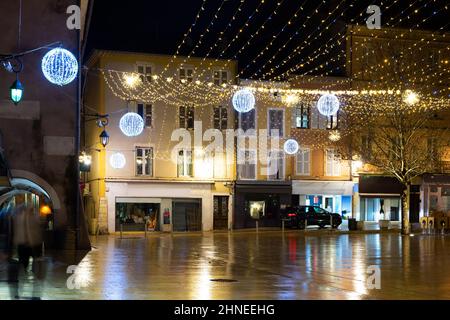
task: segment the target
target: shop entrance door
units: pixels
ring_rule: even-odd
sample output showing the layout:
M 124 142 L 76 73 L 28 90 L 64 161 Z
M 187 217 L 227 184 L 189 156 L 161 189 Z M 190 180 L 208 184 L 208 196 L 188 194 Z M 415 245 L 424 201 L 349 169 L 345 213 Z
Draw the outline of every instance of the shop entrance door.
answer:
M 173 201 L 173 231 L 202 231 L 202 217 L 200 205 L 200 201 Z
M 229 197 L 227 196 L 214 196 L 214 230 L 227 230 L 228 228 L 228 205 Z

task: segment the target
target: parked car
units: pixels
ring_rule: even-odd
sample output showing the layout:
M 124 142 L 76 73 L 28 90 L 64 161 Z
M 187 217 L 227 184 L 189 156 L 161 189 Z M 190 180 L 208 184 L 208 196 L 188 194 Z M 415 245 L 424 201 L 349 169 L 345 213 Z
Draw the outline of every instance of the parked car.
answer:
M 317 206 L 297 206 L 293 207 L 287 207 L 284 214 L 285 225 L 288 227 L 303 229 L 307 226 L 316 225 L 320 228 L 325 228 L 325 226 L 330 225 L 334 229 L 338 228 L 342 224 L 342 219 L 340 215 L 336 213 L 331 213 Z

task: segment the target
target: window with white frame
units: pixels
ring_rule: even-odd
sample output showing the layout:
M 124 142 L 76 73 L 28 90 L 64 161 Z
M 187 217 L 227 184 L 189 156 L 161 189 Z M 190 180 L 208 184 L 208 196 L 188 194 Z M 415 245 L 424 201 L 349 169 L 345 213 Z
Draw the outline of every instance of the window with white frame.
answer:
M 239 113 L 239 128 L 243 130 L 245 132 L 249 130 L 256 130 L 256 109 L 253 109 L 248 112 L 244 113 Z
M 214 70 L 213 73 L 213 81 L 215 85 L 218 85 L 227 84 L 229 80 L 229 75 L 228 71 L 224 70 Z
M 139 74 L 140 78 L 143 83 L 152 81 L 152 66 L 148 64 L 137 64 L 137 68 L 136 66 L 137 71 Z
M 310 148 L 300 148 L 296 156 L 296 174 L 300 176 L 310 176 L 311 174 L 311 152 Z
M 270 180 L 284 180 L 285 156 L 284 158 L 285 153 L 283 151 L 277 150 L 271 150 L 273 151 L 269 151 L 268 158 L 269 161 L 267 171 L 268 169 L 267 179 Z
M 148 127 L 152 127 L 153 125 L 153 106 L 150 104 L 138 103 L 137 106 L 137 113 L 143 118 L 145 126 Z
M 190 129 L 194 129 L 194 107 L 192 106 L 180 106 L 179 109 L 179 127 L 181 128 Z
M 213 121 L 214 129 L 223 130 L 227 129 L 228 121 L 228 111 L 226 107 L 218 106 L 220 107 L 214 107 Z
M 309 129 L 310 127 L 310 119 L 311 115 L 310 112 L 310 108 L 309 106 L 305 104 L 301 104 L 301 105 L 294 109 L 293 111 L 295 116 L 294 117 L 294 122 L 295 128 L 305 129 Z
M 257 155 L 256 150 L 238 150 L 238 161 L 237 168 L 238 176 L 240 180 L 256 180 L 257 159 Z
M 341 174 L 341 163 L 340 159 L 338 155 L 334 149 L 327 149 L 325 153 L 326 153 L 325 159 L 326 171 L 326 176 L 332 177 L 333 176 L 340 176 Z
M 284 135 L 284 109 L 269 109 L 268 112 L 268 126 L 269 136 L 275 136 L 277 135 L 276 131 L 278 131 L 278 136 L 283 137 Z
M 180 177 L 192 177 L 193 175 L 192 153 L 192 151 L 190 150 L 182 149 L 178 151 L 177 168 L 177 176 Z
M 135 151 L 136 169 L 136 175 L 141 176 L 153 176 L 153 148 L 149 147 L 136 147 Z
M 193 82 L 194 80 L 194 70 L 192 67 L 186 66 L 182 66 L 179 70 L 179 79 L 180 81 Z

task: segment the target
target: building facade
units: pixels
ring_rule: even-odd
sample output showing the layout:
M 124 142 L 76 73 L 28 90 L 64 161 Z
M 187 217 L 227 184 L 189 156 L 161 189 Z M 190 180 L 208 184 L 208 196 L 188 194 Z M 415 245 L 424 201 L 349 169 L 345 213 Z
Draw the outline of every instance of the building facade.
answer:
M 225 135 L 227 129 L 234 131 L 234 111 L 229 100 L 220 105 L 194 106 L 188 102 L 177 105 L 168 105 L 163 102 L 149 103 L 131 100 L 127 102 L 117 97 L 96 70 L 100 69 L 136 73 L 143 77 L 142 81 L 152 81 L 152 76 L 166 73 L 171 80 L 188 83 L 201 80 L 219 85 L 230 85 L 235 82 L 237 65 L 235 61 L 205 60 L 209 67 L 207 71 L 201 71 L 202 59 L 179 57 L 173 60 L 171 56 L 118 52 L 96 51 L 88 62 L 89 71 L 84 96 L 85 113 L 108 115 L 109 144 L 104 148 L 99 143 L 98 137 L 103 129 L 97 126 L 97 122 L 85 117 L 84 151 L 92 156 L 91 171 L 85 174 L 85 208 L 92 224 L 98 225 L 102 232 L 114 232 L 122 230 L 141 230 L 146 224 L 151 230 L 168 231 L 205 231 L 231 228 L 233 219 L 232 214 L 233 203 L 232 186 L 235 176 L 234 149 L 218 155 L 205 151 L 209 143 L 204 136 L 207 130 L 214 128 Z M 144 119 L 145 127 L 143 133 L 135 137 L 127 137 L 120 129 L 120 120 L 124 114 L 131 111 L 137 113 Z M 189 145 L 180 147 L 177 133 L 180 129 L 191 138 Z M 119 157 L 123 165 L 115 163 L 114 157 Z M 197 136 L 201 142 L 193 145 Z
M 79 59 L 82 50 L 88 1 L 31 0 L 33 1 L 1 1 L 0 6 L 1 17 L 0 25 L 3 30 L 8 30 L 2 36 L 0 42 L 0 119 L 2 167 L 1 209 L 9 208 L 22 204 L 33 205 L 37 212 L 45 215 L 44 222 L 46 226 L 46 246 L 69 249 L 86 249 L 90 247 L 79 199 L 78 170 L 79 110 L 79 76 L 67 86 L 58 86 L 47 81 L 41 71 L 41 60 L 49 50 L 48 45 L 57 42 L 66 49 L 70 51 Z M 13 104 L 9 96 L 9 89 L 16 78 L 14 72 L 7 72 L 9 64 L 22 66 L 17 75 L 23 85 L 23 98 L 18 105 Z M 81 10 L 80 21 L 82 29 L 68 29 L 67 24 L 68 16 L 67 7 L 77 5 Z M 15 54 L 36 48 L 41 49 L 14 59 L 7 59 L 11 54 Z M 20 38 L 18 24 L 20 10 L 22 19 Z M 18 8 L 22 2 L 22 9 Z
M 403 90 L 411 89 L 420 94 L 448 98 L 450 47 L 448 33 L 417 30 L 386 28 L 370 30 L 365 27 L 356 25 L 348 27 L 347 34 L 347 76 L 352 79 L 351 84 L 353 89 L 363 90 L 368 88 L 381 89 L 394 88 Z M 444 141 L 432 141 L 434 135 L 440 139 L 447 139 L 448 135 L 441 134 L 448 129 L 448 121 L 450 114 L 445 110 L 435 114 L 431 125 L 436 127 L 435 133 L 431 132 L 426 143 L 428 147 L 420 148 L 420 142 L 417 143 L 417 152 L 436 152 L 432 146 L 437 145 L 442 149 L 438 156 L 433 170 L 426 175 L 416 178 L 411 187 L 409 205 L 410 213 L 409 222 L 418 224 L 420 217 L 431 215 L 432 211 L 440 210 L 444 212 L 450 212 L 446 206 L 446 192 L 449 170 L 448 142 Z M 355 201 L 359 211 L 355 217 L 359 220 L 366 221 L 376 221 L 383 219 L 394 221 L 399 221 L 401 217 L 401 206 L 400 199 L 404 189 L 394 177 L 386 175 L 378 169 L 367 165 L 359 169 L 355 189 L 357 193 Z M 368 136 L 362 136 L 357 139 L 366 139 L 365 144 Z

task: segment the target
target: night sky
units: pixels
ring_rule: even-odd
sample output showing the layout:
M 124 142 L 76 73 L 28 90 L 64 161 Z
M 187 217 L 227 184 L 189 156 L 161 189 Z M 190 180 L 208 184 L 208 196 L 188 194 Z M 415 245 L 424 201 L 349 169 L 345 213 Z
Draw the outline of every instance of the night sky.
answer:
M 305 61 L 311 56 L 316 56 L 326 42 L 331 38 L 340 38 L 337 34 L 344 31 L 347 23 L 364 24 L 368 15 L 364 13 L 369 4 L 378 4 L 382 10 L 382 24 L 398 27 L 417 28 L 417 22 L 420 29 L 449 31 L 449 11 L 445 8 L 448 0 L 417 0 L 365 1 L 331 0 L 322 2 L 318 0 L 265 0 L 258 13 L 254 12 L 262 0 L 244 0 L 240 11 L 237 10 L 242 0 L 206 0 L 205 8 L 187 41 L 181 48 L 181 55 L 188 55 L 199 42 L 200 36 L 204 34 L 202 42 L 194 52 L 193 56 L 206 56 L 211 46 L 218 42 L 217 47 L 209 53 L 209 57 L 237 58 L 244 77 L 253 77 L 256 72 L 263 72 L 288 56 L 292 50 L 300 45 L 304 46 L 302 52 L 280 69 L 281 72 Z M 93 49 L 103 49 L 164 54 L 174 54 L 185 33 L 194 21 L 203 0 L 130 0 L 123 2 L 95 0 L 86 53 L 87 57 Z M 331 50 L 320 55 L 320 59 L 315 59 L 303 73 L 324 62 L 344 49 L 344 42 Z M 344 71 L 342 59 L 330 65 L 325 69 L 335 75 L 342 75 Z M 225 51 L 226 47 L 248 20 L 250 20 L 239 38 Z M 253 64 L 252 60 L 273 40 L 274 42 L 270 49 Z M 285 48 L 277 53 L 273 63 L 266 63 L 285 43 Z M 239 50 L 250 38 L 252 43 L 238 54 Z M 266 20 L 263 31 L 251 38 Z M 214 16 L 223 1 L 223 5 L 215 21 Z M 293 18 L 294 13 L 302 6 L 297 18 Z M 281 2 L 276 15 L 272 12 Z M 225 30 L 222 38 L 219 42 L 219 33 Z M 327 25 L 329 29 L 318 35 Z M 389 4 L 394 4 L 389 9 L 383 10 Z M 283 28 L 292 17 L 291 24 Z M 235 20 L 230 20 L 236 12 Z M 423 18 L 428 18 L 426 22 L 422 22 Z M 214 19 L 214 25 L 209 25 Z

